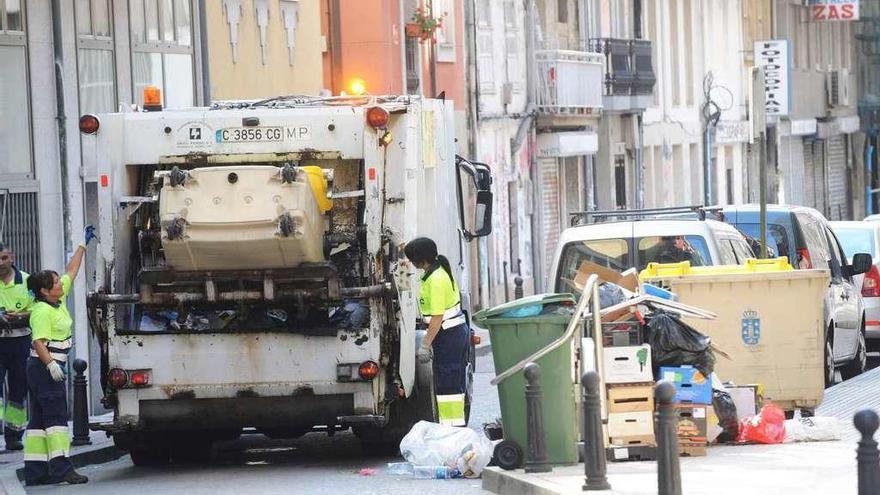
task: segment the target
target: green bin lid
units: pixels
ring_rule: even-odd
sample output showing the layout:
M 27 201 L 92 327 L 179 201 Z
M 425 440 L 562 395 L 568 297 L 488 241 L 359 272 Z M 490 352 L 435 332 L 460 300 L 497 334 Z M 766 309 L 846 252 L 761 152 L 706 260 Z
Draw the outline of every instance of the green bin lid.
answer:
M 507 312 L 526 306 L 536 304 L 543 304 L 541 305 L 566 303 L 575 304 L 576 302 L 575 296 L 569 293 L 547 293 L 529 296 L 519 299 L 490 308 L 482 310 L 475 314 L 473 318 L 478 322 L 484 321 L 491 318 L 498 317 Z

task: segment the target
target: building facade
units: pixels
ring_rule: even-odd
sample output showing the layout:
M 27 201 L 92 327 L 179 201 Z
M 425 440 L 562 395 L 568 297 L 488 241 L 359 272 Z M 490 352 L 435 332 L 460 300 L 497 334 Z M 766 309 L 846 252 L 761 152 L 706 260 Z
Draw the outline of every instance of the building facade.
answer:
M 165 107 L 184 107 L 205 101 L 199 2 L 187 0 L 6 0 L 0 6 L 0 126 L 0 238 L 17 252 L 19 267 L 32 272 L 45 268 L 61 270 L 82 238 L 84 226 L 96 220 L 95 201 L 100 180 L 95 171 L 82 168 L 78 121 L 81 114 L 120 111 L 142 103 L 142 89 L 150 84 L 161 88 Z M 98 362 L 98 347 L 89 331 L 85 308 L 85 293 L 94 287 L 94 263 L 88 254 L 84 275 L 76 279 L 70 302 L 75 321 L 75 355 L 90 362 Z M 100 383 L 100 366 L 91 366 L 90 384 Z M 97 404 L 101 387 L 92 387 L 93 404 Z
M 317 95 L 325 88 L 322 69 L 322 56 L 326 43 L 321 31 L 319 0 L 221 0 L 205 2 L 205 13 L 207 30 L 210 92 L 212 99 L 254 99 L 291 94 Z

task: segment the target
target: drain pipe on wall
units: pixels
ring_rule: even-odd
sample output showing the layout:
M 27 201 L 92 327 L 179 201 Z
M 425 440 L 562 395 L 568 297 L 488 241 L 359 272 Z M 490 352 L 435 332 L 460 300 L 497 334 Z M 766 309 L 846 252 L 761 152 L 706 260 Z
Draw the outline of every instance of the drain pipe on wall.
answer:
M 63 78 L 63 49 L 60 0 L 51 0 L 52 30 L 54 58 L 56 110 L 56 121 L 58 137 L 58 152 L 62 207 L 62 225 L 64 249 L 64 253 L 72 252 L 72 245 L 70 231 L 71 214 L 70 207 L 68 174 L 66 119 Z
M 202 84 L 202 104 L 207 107 L 211 105 L 212 99 L 211 94 L 210 71 L 209 48 L 207 16 L 205 0 L 199 0 L 198 4 L 199 10 L 199 34 L 201 58 Z

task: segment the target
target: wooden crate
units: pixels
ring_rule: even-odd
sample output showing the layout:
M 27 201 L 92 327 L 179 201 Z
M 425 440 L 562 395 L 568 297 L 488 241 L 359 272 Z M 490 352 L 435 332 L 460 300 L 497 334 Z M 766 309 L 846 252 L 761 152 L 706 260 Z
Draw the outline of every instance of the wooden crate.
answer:
M 640 436 L 654 436 L 653 423 L 653 411 L 645 411 L 642 412 L 608 413 L 607 433 L 610 438 L 618 438 Z
M 617 413 L 654 411 L 654 385 L 651 383 L 635 383 L 631 384 L 607 385 L 608 409 L 608 413 Z
M 656 446 L 656 437 L 653 434 L 649 435 L 639 435 L 620 437 L 609 437 L 609 444 L 614 447 L 625 447 L 648 446 Z

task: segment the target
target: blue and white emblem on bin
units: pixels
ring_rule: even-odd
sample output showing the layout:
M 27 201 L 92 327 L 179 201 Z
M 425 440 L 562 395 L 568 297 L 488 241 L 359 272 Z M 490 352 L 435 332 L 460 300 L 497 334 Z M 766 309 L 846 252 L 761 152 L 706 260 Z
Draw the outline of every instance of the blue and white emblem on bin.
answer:
M 742 313 L 741 325 L 742 337 L 743 342 L 747 345 L 756 345 L 759 343 L 761 335 L 761 328 L 759 315 L 757 311 L 751 310 L 747 310 Z

